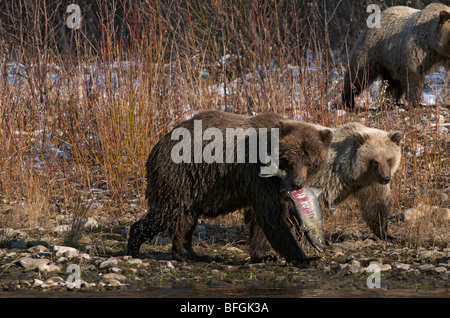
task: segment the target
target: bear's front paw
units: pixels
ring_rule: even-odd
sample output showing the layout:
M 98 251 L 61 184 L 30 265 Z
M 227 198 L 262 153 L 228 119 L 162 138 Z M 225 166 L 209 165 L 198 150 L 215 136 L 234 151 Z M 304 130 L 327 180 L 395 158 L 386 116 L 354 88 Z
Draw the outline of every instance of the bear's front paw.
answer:
M 309 258 L 305 260 L 293 262 L 293 266 L 297 267 L 298 268 L 318 268 L 322 266 L 325 259 L 322 257 L 312 257 L 314 258 Z
M 272 263 L 278 262 L 278 257 L 275 255 L 263 255 L 265 256 L 254 258 L 252 258 L 251 261 L 253 263 L 261 263 L 274 262 Z

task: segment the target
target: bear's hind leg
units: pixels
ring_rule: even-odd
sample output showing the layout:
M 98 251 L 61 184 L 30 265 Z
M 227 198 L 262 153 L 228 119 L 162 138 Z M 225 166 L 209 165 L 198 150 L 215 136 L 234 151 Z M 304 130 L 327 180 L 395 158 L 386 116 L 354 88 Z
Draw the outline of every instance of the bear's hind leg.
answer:
M 149 212 L 146 217 L 134 223 L 130 228 L 129 238 L 127 248 L 127 255 L 131 255 L 133 257 L 138 257 L 140 247 L 145 241 L 150 240 L 157 234 L 165 230 L 163 223 L 157 215 Z
M 396 104 L 398 104 L 401 98 L 404 93 L 404 91 L 402 87 L 400 82 L 391 78 L 387 80 L 388 84 L 386 91 L 391 98 L 393 99 Z
M 402 89 L 407 92 L 406 93 L 406 98 L 409 106 L 413 108 L 420 106 L 424 82 L 423 77 L 422 79 L 419 75 L 413 74 L 412 75 L 406 77 L 406 82 L 402 83 Z
M 187 215 L 183 217 L 178 217 L 169 228 L 169 232 L 172 240 L 172 255 L 173 259 L 180 261 L 193 260 L 202 260 L 194 252 L 192 248 L 192 237 L 196 227 L 198 220 L 196 216 L 192 215 Z
M 262 229 L 259 225 L 256 219 L 254 209 L 248 209 L 245 211 L 244 218 L 245 222 L 249 230 L 249 237 L 248 242 L 249 248 L 249 252 L 252 262 L 258 263 L 270 260 L 276 260 L 276 257 L 272 257 L 269 255 L 267 255 L 266 245 L 267 241 L 266 237 Z
M 342 94 L 342 101 L 344 105 L 348 110 L 353 111 L 355 104 L 354 106 L 355 100 L 355 93 L 350 77 L 354 75 L 352 74 L 347 70 L 347 71 L 344 76 L 344 84 Z
M 355 97 L 360 95 L 363 90 L 370 85 L 378 74 L 379 73 L 373 72 L 369 74 L 369 71 L 364 68 L 362 69 L 356 66 L 350 66 L 351 73 L 348 69 L 344 76 L 344 85 L 342 95 L 342 100 L 344 104 L 349 111 L 355 111 Z

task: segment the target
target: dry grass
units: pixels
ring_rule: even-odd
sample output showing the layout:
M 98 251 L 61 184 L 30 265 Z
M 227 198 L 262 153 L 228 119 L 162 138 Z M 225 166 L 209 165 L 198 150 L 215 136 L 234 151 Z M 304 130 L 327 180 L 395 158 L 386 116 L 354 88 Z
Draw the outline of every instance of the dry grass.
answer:
M 7 224 L 11 226 L 37 226 L 59 214 L 77 210 L 80 193 L 122 208 L 135 201 L 144 211 L 145 162 L 150 150 L 164 133 L 195 110 L 216 109 L 247 114 L 271 109 L 288 117 L 335 127 L 353 120 L 376 128 L 405 131 L 403 158 L 401 166 L 392 183 L 395 199 L 395 213 L 419 204 L 440 205 L 439 194 L 448 191 L 449 168 L 447 135 L 441 131 L 449 121 L 449 102 L 448 75 L 444 84 L 445 100 L 437 106 L 401 111 L 390 108 L 384 95 L 361 98 L 360 105 L 367 107 L 378 107 L 379 111 L 345 114 L 329 105 L 339 99 L 345 62 L 331 56 L 331 43 L 321 39 L 322 32 L 332 32 L 333 11 L 325 12 L 318 5 L 300 17 L 295 15 L 301 10 L 288 10 L 291 2 L 283 3 L 284 7 L 254 4 L 246 5 L 241 1 L 218 1 L 203 5 L 203 1 L 180 2 L 144 1 L 126 12 L 126 16 L 137 18 L 113 24 L 114 8 L 99 1 L 100 15 L 95 43 L 85 27 L 69 31 L 64 50 L 57 50 L 61 45 L 58 31 L 47 31 L 43 37 L 40 29 L 51 30 L 52 25 L 44 23 L 28 33 L 24 39 L 10 38 L 14 31 L 0 28 L 0 41 L 9 45 L 0 45 L 0 184 L 1 211 L 6 211 L 9 206 L 23 206 Z M 419 245 L 437 236 L 448 245 L 448 226 L 439 223 L 430 215 L 418 223 L 401 223 L 398 229 L 405 241 Z M 326 218 L 328 227 L 362 227 L 354 203 L 338 208 L 339 213 Z M 117 33 L 124 25 L 129 32 L 126 45 Z M 348 40 L 347 36 L 341 40 L 332 40 L 345 53 Z M 237 215 L 222 221 L 234 224 L 242 221 Z M 32 11 L 46 18 L 44 6 Z M 17 29 L 25 25 L 29 18 L 24 17 L 16 24 Z M 333 26 L 343 34 L 348 34 L 343 25 Z

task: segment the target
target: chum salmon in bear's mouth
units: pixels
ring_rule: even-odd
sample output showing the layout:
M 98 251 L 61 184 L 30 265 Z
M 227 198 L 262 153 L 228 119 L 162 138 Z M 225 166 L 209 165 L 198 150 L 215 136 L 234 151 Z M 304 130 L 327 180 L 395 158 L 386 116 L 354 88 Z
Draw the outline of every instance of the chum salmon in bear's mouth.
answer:
M 320 252 L 325 252 L 325 242 L 323 224 L 323 219 L 319 202 L 317 197 L 314 193 L 312 188 L 304 187 L 302 189 L 294 191 L 288 191 L 290 197 L 291 197 L 296 215 L 300 222 L 303 230 L 308 240 L 314 248 Z
M 308 240 L 313 247 L 320 252 L 325 252 L 325 244 L 323 224 L 323 219 L 319 202 L 317 196 L 321 193 L 321 188 L 310 188 L 305 186 L 298 190 L 293 190 L 289 183 L 286 182 L 288 175 L 286 171 L 279 168 L 277 164 L 271 159 L 270 162 L 264 166 L 267 170 L 260 172 L 259 176 L 263 178 L 277 177 L 281 179 L 280 192 L 287 191 L 293 203 L 295 213 L 294 216 L 301 225 L 301 232 L 305 233 Z

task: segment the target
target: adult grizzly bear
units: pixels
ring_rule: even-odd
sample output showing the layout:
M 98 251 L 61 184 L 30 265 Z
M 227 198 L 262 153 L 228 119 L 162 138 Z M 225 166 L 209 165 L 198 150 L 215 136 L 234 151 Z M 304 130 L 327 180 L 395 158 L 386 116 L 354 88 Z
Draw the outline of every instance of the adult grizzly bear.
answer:
M 283 120 L 281 116 L 271 113 L 250 117 L 215 111 L 205 111 L 180 124 L 160 140 L 150 153 L 147 163 L 147 184 L 146 195 L 149 211 L 146 217 L 131 225 L 127 253 L 134 257 L 138 256 L 141 244 L 147 240 L 151 240 L 156 234 L 167 229 L 172 241 L 172 257 L 177 260 L 196 259 L 190 242 L 199 217 L 217 217 L 243 208 L 252 207 L 253 216 L 275 250 L 289 262 L 302 266 L 308 262 L 287 220 L 289 214 L 293 209 L 292 202 L 285 191 L 279 191 L 283 187 L 297 189 L 310 182 L 326 161 L 328 149 L 332 139 L 331 130 L 317 130 L 306 124 L 294 121 Z M 268 154 L 272 156 L 272 137 L 267 137 L 267 142 L 261 140 L 261 131 L 273 129 L 279 134 L 279 168 L 287 171 L 287 177 L 283 179 L 277 177 L 265 178 L 259 177 L 264 162 L 259 158 L 251 163 L 252 152 L 257 150 L 249 151 L 251 139 L 256 136 L 258 148 L 264 147 Z M 203 156 L 208 152 L 214 155 L 224 154 L 231 148 L 234 152 L 241 141 L 245 142 L 245 160 L 238 161 L 235 155 L 231 163 L 196 160 L 195 156 L 200 154 L 199 149 L 204 149 Z M 173 155 L 180 153 L 179 141 L 173 140 L 173 134 L 182 131 L 192 134 L 204 133 L 199 145 L 197 136 L 189 149 L 183 148 L 184 161 L 175 164 Z M 237 140 L 227 132 L 240 129 L 249 133 L 244 136 L 237 136 Z M 222 144 L 213 151 L 209 148 L 213 142 Z M 227 134 L 227 138 L 222 139 L 217 132 Z M 259 134 L 251 134 L 252 129 L 259 130 Z M 209 133 L 216 132 L 214 141 Z
M 327 162 L 325 166 L 316 176 L 311 185 L 322 189 L 319 198 L 322 208 L 328 208 L 344 201 L 350 197 L 356 198 L 364 220 L 372 231 L 377 237 L 385 239 L 387 235 L 387 219 L 392 210 L 393 200 L 389 184 L 392 176 L 398 169 L 401 157 L 400 144 L 404 134 L 399 131 L 387 131 L 366 127 L 358 123 L 349 123 L 337 129 L 333 129 L 333 140 L 329 150 Z M 256 223 L 251 220 L 251 213 L 247 223 L 250 229 L 250 248 L 252 260 L 264 257 L 264 248 L 266 241 L 263 233 Z M 311 124 L 311 127 L 321 130 L 329 128 Z
M 413 106 L 419 105 L 421 98 L 425 74 L 440 64 L 448 68 L 450 64 L 450 7 L 439 3 L 431 3 L 422 10 L 415 9 L 404 6 L 397 6 L 389 8 L 381 13 L 380 22 L 381 28 L 372 28 L 366 27 L 359 36 L 352 50 L 348 68 L 344 77 L 344 84 L 342 99 L 347 108 L 351 110 L 355 107 L 354 102 L 354 97 L 359 94 L 379 76 L 388 83 L 387 91 L 397 102 L 405 92 L 408 103 Z

